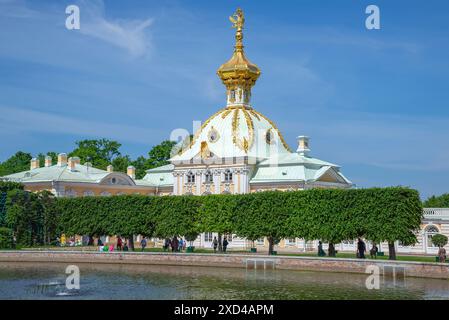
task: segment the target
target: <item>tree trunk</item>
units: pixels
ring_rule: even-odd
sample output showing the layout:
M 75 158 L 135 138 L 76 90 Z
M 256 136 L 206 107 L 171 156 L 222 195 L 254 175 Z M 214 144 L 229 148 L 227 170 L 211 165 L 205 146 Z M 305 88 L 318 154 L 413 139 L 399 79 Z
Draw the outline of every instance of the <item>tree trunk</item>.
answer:
M 129 248 L 131 251 L 135 251 L 134 244 L 134 238 L 132 234 L 128 239 L 129 244 Z
M 394 242 L 388 242 L 389 254 L 389 260 L 396 260 L 396 254 Z
M 218 252 L 223 252 L 222 243 L 222 234 L 220 233 L 218 233 Z
M 269 237 L 267 238 L 268 240 L 269 246 L 269 250 L 268 254 L 271 255 L 273 254 L 274 248 L 274 241 L 273 237 Z
M 333 243 L 329 243 L 328 252 L 328 256 L 331 257 L 335 257 L 336 255 L 335 247 Z

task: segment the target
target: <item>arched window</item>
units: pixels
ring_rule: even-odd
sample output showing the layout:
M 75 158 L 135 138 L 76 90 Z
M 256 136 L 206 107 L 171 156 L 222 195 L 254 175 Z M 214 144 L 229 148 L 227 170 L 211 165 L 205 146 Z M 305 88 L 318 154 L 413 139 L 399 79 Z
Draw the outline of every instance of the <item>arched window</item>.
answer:
M 224 181 L 227 182 L 232 182 L 232 177 L 233 179 L 232 172 L 228 169 L 227 169 L 224 174 Z
M 439 231 L 437 227 L 433 225 L 428 225 L 427 227 L 426 225 L 425 232 L 430 233 L 439 233 Z
M 437 227 L 433 225 L 429 225 L 424 228 L 425 234 L 425 235 L 427 242 L 427 247 L 431 248 L 436 246 L 432 243 L 432 237 L 437 234 L 439 233 L 439 231 Z
M 207 171 L 205 174 L 205 183 L 212 183 L 213 181 L 213 176 L 211 171 Z
M 187 182 L 190 183 L 194 183 L 195 181 L 195 177 L 194 173 L 190 172 L 187 175 Z

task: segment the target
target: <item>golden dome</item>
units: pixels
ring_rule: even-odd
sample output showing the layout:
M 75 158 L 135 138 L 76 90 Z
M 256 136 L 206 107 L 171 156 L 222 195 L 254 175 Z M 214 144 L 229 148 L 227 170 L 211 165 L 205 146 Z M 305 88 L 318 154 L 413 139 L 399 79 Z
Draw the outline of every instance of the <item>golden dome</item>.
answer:
M 228 90 L 234 89 L 238 86 L 249 89 L 253 86 L 260 75 L 261 72 L 259 68 L 248 60 L 244 53 L 243 39 L 243 28 L 245 20 L 244 19 L 243 11 L 239 8 L 234 15 L 229 18 L 236 30 L 236 43 L 233 55 L 230 60 L 219 67 L 217 73 Z

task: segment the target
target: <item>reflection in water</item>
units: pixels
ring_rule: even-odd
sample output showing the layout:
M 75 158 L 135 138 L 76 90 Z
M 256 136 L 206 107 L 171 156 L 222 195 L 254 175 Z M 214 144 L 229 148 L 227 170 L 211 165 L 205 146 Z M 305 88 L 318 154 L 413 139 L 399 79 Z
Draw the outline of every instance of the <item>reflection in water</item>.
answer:
M 68 290 L 65 286 L 65 272 L 66 264 L 56 263 L 3 263 L 0 267 L 0 299 L 174 299 L 449 299 L 449 284 L 446 280 L 408 278 L 397 281 L 388 277 L 381 279 L 381 290 L 369 290 L 364 286 L 367 275 L 357 274 L 276 270 L 251 270 L 228 268 L 143 265 L 135 265 L 79 264 L 81 275 L 81 290 Z

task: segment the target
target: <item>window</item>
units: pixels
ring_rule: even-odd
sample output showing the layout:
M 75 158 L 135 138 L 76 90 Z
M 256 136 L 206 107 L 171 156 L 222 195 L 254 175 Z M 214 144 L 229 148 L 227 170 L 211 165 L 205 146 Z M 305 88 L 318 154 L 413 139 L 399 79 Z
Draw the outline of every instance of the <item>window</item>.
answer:
M 191 172 L 190 171 L 187 175 L 187 182 L 190 183 L 194 183 L 195 181 L 195 175 Z
M 234 102 L 236 98 L 236 94 L 235 90 L 231 90 L 230 95 L 230 101 L 233 102 Z
M 117 182 L 117 180 L 115 177 L 111 179 L 111 183 L 114 184 L 118 183 Z
M 84 196 L 94 196 L 95 195 L 93 191 L 89 190 L 85 190 L 87 191 L 84 191 Z
M 213 240 L 213 236 L 212 232 L 206 232 L 204 236 L 204 241 L 207 242 L 212 242 Z
M 224 176 L 224 181 L 227 182 L 232 182 L 232 173 L 229 169 L 225 171 Z
M 427 247 L 431 248 L 436 246 L 433 244 L 432 239 L 433 236 L 439 233 L 439 231 L 437 227 L 433 225 L 428 225 L 425 229 L 425 234 L 427 242 Z
M 205 183 L 212 183 L 213 181 L 213 176 L 211 172 L 209 171 L 208 170 L 205 174 Z

